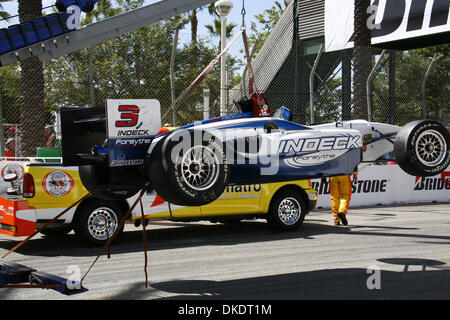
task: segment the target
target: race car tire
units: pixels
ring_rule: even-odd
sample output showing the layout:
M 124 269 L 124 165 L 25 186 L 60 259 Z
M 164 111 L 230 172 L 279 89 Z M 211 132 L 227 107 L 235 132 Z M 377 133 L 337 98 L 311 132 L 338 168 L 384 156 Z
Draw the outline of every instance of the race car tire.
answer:
M 205 205 L 215 200 L 222 194 L 229 182 L 231 173 L 229 164 L 227 162 L 222 142 L 214 136 L 210 136 L 202 132 L 195 132 L 196 135 L 200 134 L 202 138 L 197 143 L 194 138 L 194 132 L 175 132 L 158 143 L 150 156 L 149 176 L 151 185 L 160 196 L 165 200 L 174 204 L 186 206 L 200 206 Z
M 80 8 L 83 12 L 87 13 L 92 12 L 95 6 L 95 3 L 91 1 L 92 2 L 83 3 L 79 3 L 76 5 L 84 5 Z M 66 12 L 68 7 L 60 0 L 57 0 L 55 4 L 56 8 L 57 8 L 58 12 Z
M 103 164 L 99 164 L 80 166 L 79 171 L 80 178 L 83 185 L 92 195 L 99 198 L 111 200 L 126 199 L 130 198 L 139 192 L 145 184 L 145 179 L 139 175 L 137 167 L 115 167 L 111 168 L 105 163 Z
M 287 190 L 282 190 L 272 199 L 267 217 L 267 221 L 271 227 L 280 230 L 292 231 L 298 228 L 302 224 L 307 212 L 307 205 L 302 195 L 298 190 L 286 189 Z
M 153 150 L 149 158 L 148 175 L 152 188 L 156 191 L 158 195 L 166 201 L 174 204 L 179 200 L 175 193 L 169 184 L 167 178 L 166 171 L 163 166 L 162 155 L 162 146 L 165 140 L 165 137 L 163 140 L 159 141 Z
M 420 120 L 407 123 L 397 134 L 394 143 L 394 149 L 396 161 L 402 169 L 410 175 L 419 176 L 433 176 L 438 174 L 445 170 L 450 164 L 450 135 L 448 131 L 443 125 L 438 122 L 430 120 Z
M 95 198 L 91 198 L 90 200 L 82 204 L 77 210 L 72 225 L 78 239 L 85 244 L 93 246 L 102 246 L 106 244 L 108 237 L 106 231 L 105 217 L 108 222 L 108 234 L 110 238 L 113 235 L 125 213 L 123 207 L 116 201 L 107 201 Z M 122 228 L 117 236 L 114 240 L 123 232 L 123 226 Z
M 66 226 L 54 228 L 49 227 L 44 229 L 40 231 L 41 234 L 49 238 L 53 238 L 62 237 L 66 235 L 73 230 L 72 226 L 68 225 L 69 226 Z
M 86 13 L 89 13 L 93 11 L 95 6 L 95 3 L 91 3 L 87 5 L 82 8 L 82 11 Z
M 56 8 L 57 8 L 58 12 L 66 12 L 66 8 L 64 4 L 61 0 L 57 0 L 55 4 Z

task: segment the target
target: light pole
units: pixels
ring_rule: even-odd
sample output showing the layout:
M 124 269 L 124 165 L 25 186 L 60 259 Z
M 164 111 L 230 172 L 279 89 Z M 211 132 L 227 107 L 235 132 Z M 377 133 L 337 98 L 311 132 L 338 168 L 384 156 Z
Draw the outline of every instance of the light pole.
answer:
M 215 7 L 216 11 L 221 18 L 221 51 L 225 50 L 226 44 L 226 17 L 230 12 L 233 7 L 232 2 L 228 0 L 220 0 L 215 3 Z M 221 88 L 220 111 L 220 116 L 226 115 L 227 110 L 226 109 L 227 103 L 226 98 L 227 94 L 226 89 L 226 80 L 227 76 L 226 67 L 227 56 L 225 52 L 221 58 Z

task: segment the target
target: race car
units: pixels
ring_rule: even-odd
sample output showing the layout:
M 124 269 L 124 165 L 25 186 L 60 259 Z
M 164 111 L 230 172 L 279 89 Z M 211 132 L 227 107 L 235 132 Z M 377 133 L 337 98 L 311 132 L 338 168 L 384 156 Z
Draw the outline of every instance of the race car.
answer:
M 79 165 L 81 178 L 86 189 L 99 197 L 116 199 L 131 197 L 147 184 L 168 202 L 185 206 L 201 206 L 211 202 L 221 195 L 227 185 L 264 183 L 326 177 L 350 174 L 390 152 L 394 151 L 397 162 L 406 173 L 418 176 L 433 176 L 445 170 L 450 163 L 449 151 L 450 137 L 446 128 L 436 121 L 422 120 L 411 122 L 403 127 L 360 120 L 305 126 L 290 121 L 290 110 L 282 107 L 271 117 L 254 117 L 253 112 L 243 112 L 198 122 L 158 135 L 161 126 L 159 101 L 153 100 L 107 100 L 107 107 L 65 109 L 61 111 L 62 123 L 63 159 L 64 165 Z

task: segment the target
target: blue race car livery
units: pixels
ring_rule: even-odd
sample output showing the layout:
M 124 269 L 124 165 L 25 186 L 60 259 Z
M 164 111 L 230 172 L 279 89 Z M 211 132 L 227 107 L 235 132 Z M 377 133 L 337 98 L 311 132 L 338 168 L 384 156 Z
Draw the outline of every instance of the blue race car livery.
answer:
M 357 120 L 308 126 L 296 124 L 289 120 L 289 109 L 283 108 L 270 117 L 253 117 L 253 113 L 246 112 L 200 121 L 158 135 L 161 126 L 159 102 L 145 104 L 145 100 L 120 101 L 110 100 L 106 110 L 69 109 L 62 112 L 63 150 L 64 163 L 68 165 L 80 165 L 80 175 L 84 185 L 90 192 L 106 198 L 129 197 L 135 194 L 147 183 L 165 200 L 178 205 L 198 206 L 212 202 L 222 193 L 227 185 L 264 183 L 316 178 L 350 174 L 394 150 L 399 166 L 409 174 L 420 176 L 436 175 L 446 169 L 450 163 L 449 151 L 450 137 L 445 127 L 436 121 L 424 120 L 412 122 L 403 127 L 361 120 Z M 124 137 L 121 133 L 126 130 L 132 134 Z M 134 105 L 125 111 L 124 105 Z

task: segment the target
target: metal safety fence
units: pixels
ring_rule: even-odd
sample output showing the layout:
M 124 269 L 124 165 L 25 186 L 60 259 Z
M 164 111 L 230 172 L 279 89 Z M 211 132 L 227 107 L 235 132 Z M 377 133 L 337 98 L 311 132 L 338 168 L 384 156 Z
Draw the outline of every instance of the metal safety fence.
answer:
M 362 119 L 402 126 L 412 120 L 425 119 L 437 120 L 450 127 L 450 94 L 448 46 L 435 47 L 405 51 L 393 50 L 384 50 L 376 48 L 362 48 L 366 62 L 356 70 L 353 49 L 334 52 L 323 52 L 320 38 L 307 42 L 294 42 L 292 48 L 279 69 L 274 72 L 262 71 L 267 82 L 264 93 L 274 111 L 282 105 L 290 108 L 294 116 L 294 121 L 305 124 L 317 124 L 329 122 L 356 119 Z M 247 92 L 240 86 L 232 89 L 233 100 L 238 100 Z M 272 57 L 283 56 L 283 49 L 276 45 L 270 50 Z M 355 73 L 360 74 L 359 92 L 355 91 Z M 312 54 L 306 52 L 314 50 Z

